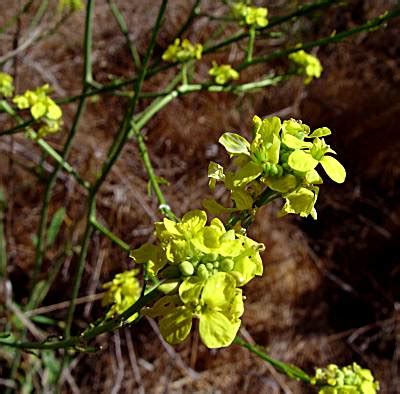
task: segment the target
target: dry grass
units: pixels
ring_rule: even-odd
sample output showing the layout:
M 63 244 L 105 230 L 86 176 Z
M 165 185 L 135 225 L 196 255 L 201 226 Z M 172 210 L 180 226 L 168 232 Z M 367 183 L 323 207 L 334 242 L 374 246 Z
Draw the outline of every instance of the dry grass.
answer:
M 307 369 L 330 362 L 347 363 L 354 359 L 373 369 L 382 385 L 382 393 L 398 393 L 400 385 L 397 367 L 399 359 L 399 257 L 396 241 L 399 235 L 399 155 L 400 141 L 398 137 L 400 32 L 398 24 L 392 23 L 387 29 L 317 51 L 325 68 L 324 77 L 306 89 L 299 80 L 246 97 L 204 94 L 188 96 L 175 101 L 153 119 L 145 129 L 147 141 L 157 174 L 171 181 L 164 193 L 177 214 L 200 207 L 201 199 L 208 195 L 206 170 L 209 159 L 223 161 L 227 159 L 215 142 L 223 130 L 248 130 L 253 113 L 263 116 L 278 112 L 284 117 L 297 117 L 314 126 L 327 125 L 336 131 L 335 144 L 349 171 L 349 178 L 345 186 L 325 185 L 318 205 L 320 220 L 316 223 L 276 218 L 277 204 L 262 210 L 252 230 L 252 236 L 266 244 L 264 277 L 253 281 L 245 290 L 247 298 L 242 334 L 267 348 L 270 354 L 285 361 L 296 363 Z M 136 328 L 101 337 L 95 342 L 103 348 L 98 354 L 78 354 L 64 377 L 63 392 L 104 393 L 146 392 L 151 393 L 307 393 L 305 388 L 278 375 L 265 364 L 238 347 L 215 351 L 205 350 L 194 333 L 186 344 L 173 349 L 164 344 L 150 322 L 141 321 Z M 23 135 L 0 140 L 0 182 L 8 197 L 7 234 L 9 269 L 15 299 L 22 303 L 27 294 L 26 285 L 35 255 L 31 239 L 37 228 L 43 185 L 23 167 L 40 164 L 41 153 Z M 135 143 L 131 140 L 102 188 L 98 200 L 99 217 L 133 248 L 152 238 L 152 224 L 159 216 L 156 202 L 146 195 L 146 175 L 141 165 Z M 35 45 L 18 58 L 18 89 L 22 90 L 49 81 L 59 97 L 80 90 L 83 14 L 75 14 L 57 33 Z M 86 179 L 92 179 L 100 167 L 123 112 L 124 99 L 105 96 L 89 104 L 69 160 Z M 128 77 L 134 72 L 123 39 L 111 18 L 105 0 L 99 0 L 96 5 L 94 44 L 94 74 L 97 81 L 106 82 L 110 74 Z M 45 268 L 51 267 L 67 240 L 77 243 L 83 231 L 84 193 L 68 176 L 62 175 L 55 189 L 51 212 L 64 205 L 68 211 L 68 219 L 55 248 L 46 255 Z M 100 235 L 95 235 L 92 241 L 81 291 L 81 296 L 101 291 L 101 285 L 114 273 L 127 268 L 130 263 L 123 254 Z M 391 2 L 361 1 L 353 3 L 348 12 L 335 8 L 322 25 L 318 20 L 296 25 L 295 43 L 300 33 L 311 37 L 356 24 L 376 14 Z M 120 1 L 120 5 L 140 52 L 144 52 L 158 1 Z M 186 0 L 171 0 L 166 24 L 159 39 L 157 53 L 161 53 L 191 7 Z M 75 257 L 67 257 L 58 281 L 44 302 L 48 305 L 67 300 Z M 77 307 L 75 331 L 103 313 L 98 305 Z M 199 21 L 189 33 L 189 38 L 203 40 L 213 26 Z M 15 12 L 17 2 L 5 0 L 0 23 Z M 145 89 L 159 89 L 165 82 L 165 78 L 157 77 L 146 83 Z M 12 31 L 0 41 L 1 54 L 10 51 Z M 74 110 L 74 104 L 65 107 L 65 123 L 69 126 Z M 61 147 L 63 135 L 50 138 L 55 147 Z M 1 357 L 10 357 L 0 351 L 0 376 L 6 376 Z M 56 319 L 63 319 L 65 310 L 50 313 Z M 213 1 L 203 1 L 209 9 L 218 8 Z M 27 354 L 22 357 L 28 369 L 31 356 Z M 201 65 L 197 72 L 203 77 L 207 71 Z M 280 13 L 277 5 L 270 13 Z M 22 28 L 30 19 L 24 16 Z M 11 61 L 5 69 L 13 70 Z M 227 56 L 234 56 L 235 47 Z

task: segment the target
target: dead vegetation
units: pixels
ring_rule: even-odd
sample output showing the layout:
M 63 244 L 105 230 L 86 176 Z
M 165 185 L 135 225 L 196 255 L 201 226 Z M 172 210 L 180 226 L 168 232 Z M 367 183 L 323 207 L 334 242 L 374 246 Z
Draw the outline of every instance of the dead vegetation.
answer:
M 399 198 L 400 152 L 397 117 L 400 107 L 400 27 L 395 20 L 387 28 L 318 50 L 325 71 L 322 79 L 307 87 L 299 80 L 243 97 L 202 93 L 178 99 L 156 116 L 145 129 L 149 149 L 157 173 L 171 183 L 163 189 L 177 215 L 200 206 L 201 199 L 208 195 L 206 170 L 209 159 L 225 161 L 222 150 L 215 143 L 222 131 L 248 129 L 253 114 L 300 118 L 313 126 L 326 125 L 336 131 L 336 145 L 350 176 L 344 186 L 327 185 L 320 195 L 318 222 L 276 219 L 277 204 L 264 208 L 252 230 L 252 235 L 267 247 L 264 257 L 266 275 L 246 288 L 247 301 L 242 333 L 248 339 L 266 347 L 271 355 L 310 370 L 316 365 L 357 361 L 371 368 L 381 382 L 382 393 L 399 393 L 400 278 L 398 245 L 400 212 Z M 63 392 L 86 393 L 307 393 L 301 384 L 289 381 L 272 370 L 264 363 L 238 347 L 215 351 L 204 349 L 195 333 L 183 346 L 172 348 L 164 343 L 153 323 L 143 320 L 136 327 L 98 338 L 96 345 L 103 349 L 95 354 L 78 354 L 63 376 Z M 42 179 L 54 164 L 46 162 L 43 173 L 37 171 L 42 158 L 39 150 L 21 135 L 0 139 L 0 181 L 8 202 L 6 222 L 8 264 L 14 299 L 23 303 L 34 256 L 32 237 L 37 228 L 43 185 Z M 98 200 L 99 217 L 133 248 L 152 238 L 152 224 L 159 216 L 156 202 L 146 195 L 147 180 L 133 140 L 128 144 L 101 191 Z M 80 90 L 83 13 L 73 15 L 56 33 L 22 51 L 17 60 L 17 83 L 20 91 L 49 81 L 59 97 L 76 93 Z M 105 95 L 89 103 L 69 160 L 89 181 L 97 172 L 115 132 L 124 106 L 124 98 Z M 129 267 L 130 261 L 107 240 L 97 233 L 92 240 L 80 296 L 91 296 L 77 308 L 76 331 L 103 313 L 94 296 L 111 275 Z M 118 31 L 104 0 L 96 3 L 94 47 L 94 77 L 100 82 L 106 82 L 110 75 L 128 77 L 134 72 L 123 37 Z M 61 175 L 52 199 L 51 212 L 64 205 L 69 214 L 55 248 L 47 253 L 45 269 L 52 267 L 70 241 L 74 245 L 83 233 L 84 191 L 68 175 Z M 392 1 L 353 1 L 347 11 L 338 7 L 312 19 L 297 22 L 291 41 L 314 37 L 357 24 L 393 5 Z M 131 36 L 143 54 L 158 5 L 157 1 L 120 1 L 119 5 L 127 20 Z M 156 50 L 160 54 L 185 18 L 191 2 L 176 0 L 170 2 L 167 19 Z M 43 305 L 51 305 L 68 300 L 71 268 L 75 258 L 73 253 L 66 257 L 59 277 Z M 215 26 L 200 19 L 188 33 L 189 38 L 202 41 Z M 16 384 L 1 378 L 8 376 L 5 359 L 11 356 L 0 349 L 0 384 Z M 15 13 L 18 2 L 3 0 L 1 22 Z M 0 40 L 0 57 L 12 50 L 13 30 Z M 145 90 L 161 89 L 165 78 L 157 77 L 146 82 Z M 25 353 L 20 372 L 22 377 L 31 364 L 32 355 Z M 66 127 L 70 124 L 75 105 L 64 106 Z M 28 14 L 22 18 L 20 43 L 25 43 L 24 28 L 30 19 Z M 50 313 L 55 320 L 63 320 L 65 309 L 60 308 Z M 288 5 L 265 2 L 277 14 Z M 207 10 L 218 12 L 217 2 L 203 1 Z M 61 135 L 50 139 L 54 147 L 61 147 Z M 11 59 L 6 65 L 6 71 L 11 71 L 15 65 Z M 200 66 L 197 71 L 199 79 L 207 71 Z M 1 116 L 2 129 L 8 124 Z M 226 55 L 234 56 L 235 47 Z

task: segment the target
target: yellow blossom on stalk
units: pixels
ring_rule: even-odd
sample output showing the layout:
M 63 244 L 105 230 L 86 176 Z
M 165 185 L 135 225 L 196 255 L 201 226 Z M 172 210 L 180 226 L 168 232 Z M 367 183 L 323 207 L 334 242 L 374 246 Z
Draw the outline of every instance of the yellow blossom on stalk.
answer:
M 320 78 L 323 68 L 318 58 L 312 55 L 307 53 L 303 50 L 302 50 L 289 54 L 289 60 L 295 63 L 296 69 L 296 73 L 299 75 L 303 75 L 306 77 L 303 83 L 307 84 L 311 82 L 313 78 Z
M 213 62 L 213 67 L 208 71 L 209 75 L 214 77 L 215 82 L 220 85 L 223 85 L 231 80 L 237 80 L 239 77 L 239 73 L 234 69 L 233 69 L 231 65 L 227 64 L 218 65 L 216 62 Z
M 34 90 L 28 90 L 22 95 L 18 95 L 14 97 L 13 101 L 19 109 L 29 109 L 34 120 L 40 122 L 40 126 L 38 132 L 38 138 L 46 137 L 45 136 L 59 131 L 62 124 L 62 110 L 48 95 L 51 90 L 48 84 L 46 84 Z
M 239 21 L 241 25 L 244 25 L 260 28 L 267 26 L 268 22 L 267 16 L 268 12 L 267 8 L 250 6 L 243 2 L 238 2 L 232 5 L 231 11 L 234 17 Z
M 329 128 L 323 127 L 311 131 L 310 127 L 300 121 L 292 119 L 283 121 L 277 117 L 263 119 L 253 116 L 253 139 L 249 141 L 237 133 L 226 132 L 220 137 L 219 141 L 233 159 L 234 171 L 227 171 L 218 163 L 210 162 L 208 172 L 210 189 L 214 189 L 217 182 L 223 182 L 226 189 L 230 191 L 234 207 L 225 207 L 211 199 L 204 200 L 203 205 L 209 212 L 216 215 L 241 211 L 252 211 L 257 205 L 257 201 L 263 194 L 274 198 L 281 197 L 285 199 L 285 203 L 281 210 L 279 215 L 297 214 L 303 217 L 311 216 L 316 220 L 317 214 L 315 207 L 320 185 L 324 182 L 317 171 L 321 167 L 329 178 L 337 183 L 343 183 L 346 177 L 346 172 L 341 163 L 332 156 L 337 153 L 325 142 L 324 137 L 330 136 L 331 132 Z
M 331 364 L 324 368 L 317 368 L 315 374 L 310 383 L 319 387 L 318 394 L 376 394 L 379 389 L 379 383 L 374 378 L 370 370 L 362 368 L 358 364 L 354 363 L 351 365 L 340 368 L 336 364 Z
M 3 95 L 4 97 L 8 97 L 12 96 L 14 90 L 13 81 L 13 77 L 10 75 L 6 73 L 2 72 L 0 72 L 0 95 Z
M 59 0 L 59 9 L 62 11 L 66 10 L 74 12 L 75 11 L 79 11 L 83 9 L 84 7 L 82 0 Z
M 145 244 L 130 253 L 135 263 L 146 264 L 147 275 L 158 276 L 165 281 L 157 289 L 167 295 L 158 300 L 151 308 L 144 309 L 143 313 L 159 320 L 161 334 L 170 344 L 176 344 L 185 340 L 190 332 L 194 318 L 199 320 L 199 331 L 202 342 L 209 348 L 225 347 L 231 344 L 239 329 L 244 308 L 241 287 L 264 272 L 260 252 L 264 249 L 264 245 L 254 241 L 243 234 L 232 229 L 228 231 L 221 221 L 215 217 L 207 226 L 207 216 L 204 211 L 194 210 L 185 214 L 180 221 L 175 222 L 166 218 L 161 222 L 156 223 L 156 236 L 160 245 Z
M 188 39 L 184 39 L 181 41 L 178 37 L 174 43 L 169 46 L 162 56 L 162 60 L 169 62 L 177 62 L 184 63 L 190 60 L 195 59 L 200 59 L 202 54 L 203 47 L 200 43 L 192 44 Z
M 102 306 L 111 305 L 111 306 L 106 315 L 108 318 L 112 318 L 123 313 L 137 301 L 140 297 L 141 289 L 139 282 L 136 277 L 139 270 L 134 269 L 117 274 L 112 281 L 106 283 L 102 286 L 106 291 L 102 301 Z M 128 322 L 132 322 L 137 318 L 138 314 L 137 313 L 129 317 Z

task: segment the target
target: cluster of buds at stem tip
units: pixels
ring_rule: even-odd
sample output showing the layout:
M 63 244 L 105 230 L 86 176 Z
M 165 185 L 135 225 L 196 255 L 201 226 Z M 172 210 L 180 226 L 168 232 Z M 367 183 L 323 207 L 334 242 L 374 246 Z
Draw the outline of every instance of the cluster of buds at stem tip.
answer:
M 339 368 L 336 364 L 331 364 L 324 368 L 317 368 L 315 375 L 311 380 L 311 384 L 318 386 L 318 394 L 376 394 L 379 389 L 379 382 L 375 380 L 370 370 L 362 368 L 358 364 L 354 363 L 351 365 Z

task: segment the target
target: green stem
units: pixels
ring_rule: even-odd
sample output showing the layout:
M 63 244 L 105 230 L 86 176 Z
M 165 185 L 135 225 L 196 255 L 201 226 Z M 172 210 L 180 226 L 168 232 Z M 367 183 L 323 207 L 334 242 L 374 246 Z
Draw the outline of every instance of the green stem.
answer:
M 130 246 L 121 239 L 115 234 L 107 228 L 100 223 L 99 222 L 97 218 L 93 217 L 92 216 L 91 221 L 92 225 L 99 231 L 104 235 L 107 237 L 124 251 L 128 253 L 129 253 L 131 249 Z
M 161 282 L 160 282 L 148 290 L 145 295 L 138 300 L 121 315 L 111 320 L 106 320 L 95 326 L 87 329 L 79 335 L 56 341 L 51 340 L 47 340 L 43 342 L 34 342 L 14 341 L 0 335 L 0 345 L 8 346 L 13 348 L 26 349 L 33 349 L 50 350 L 74 348 L 79 346 L 81 348 L 87 346 L 88 341 L 104 333 L 112 331 L 130 324 L 127 320 L 133 315 L 140 312 L 143 307 L 148 305 L 161 295 L 157 290 L 157 289 Z
M 307 383 L 311 383 L 311 377 L 305 372 L 299 368 L 293 365 L 282 362 L 273 358 L 263 351 L 260 346 L 250 344 L 237 336 L 234 341 L 235 344 L 239 345 L 253 353 L 263 360 L 267 362 L 275 368 L 279 372 L 293 379 L 300 380 Z
M 132 129 L 136 139 L 141 157 L 149 179 L 151 186 L 154 191 L 159 203 L 159 208 L 163 215 L 172 220 L 176 220 L 177 219 L 175 215 L 172 211 L 165 198 L 158 183 L 148 152 L 146 144 L 145 144 L 143 135 L 138 127 L 132 122 Z
M 245 62 L 251 62 L 253 55 L 254 44 L 256 31 L 254 24 L 249 29 L 249 38 L 247 50 L 246 55 Z
M 7 20 L 0 28 L 0 34 L 2 34 L 15 23 L 16 23 L 21 16 L 27 12 L 33 3 L 34 0 L 29 0 L 25 2 L 20 11 Z
M 182 63 L 181 66 L 182 83 L 184 86 L 188 84 L 187 66 L 187 63 Z
M 294 18 L 306 15 L 316 10 L 328 7 L 337 2 L 337 0 L 320 0 L 322 1 L 317 1 L 311 4 L 305 5 L 300 7 L 295 11 L 287 15 L 282 16 L 271 19 L 268 25 L 262 28 L 258 28 L 257 31 L 263 31 L 268 30 L 274 27 L 290 20 Z M 216 44 L 209 47 L 204 48 L 203 53 L 206 54 L 214 52 L 233 43 L 240 41 L 248 37 L 248 32 L 241 32 L 230 37 L 221 42 Z
M 75 170 L 65 161 L 69 154 L 75 136 L 78 128 L 79 122 L 84 111 L 86 97 L 82 96 L 79 102 L 73 121 L 70 132 L 64 146 L 61 156 L 43 140 L 39 139 L 38 142 L 39 146 L 53 158 L 57 161 L 57 165 L 54 169 L 50 176 L 45 189 L 40 218 L 37 236 L 37 242 L 35 256 L 34 269 L 32 279 L 32 290 L 37 282 L 37 277 L 40 272 L 43 260 L 45 249 L 45 242 L 49 205 L 54 187 L 59 173 L 62 168 L 70 174 L 72 174 L 79 183 L 87 189 L 90 185 L 83 180 Z M 90 0 L 88 3 L 85 23 L 84 44 L 84 62 L 82 88 L 82 94 L 90 89 L 90 85 L 92 81 L 92 61 L 91 57 L 92 45 L 92 25 L 94 1 Z
M 284 16 L 273 19 L 271 21 L 266 27 L 258 30 L 264 30 L 269 29 L 294 18 L 306 15 L 316 10 L 324 8 L 334 4 L 337 0 L 322 0 L 299 8 L 294 12 Z M 113 91 L 136 82 L 138 77 L 133 78 L 125 81 L 119 81 L 100 87 L 102 88 L 94 89 L 84 95 L 88 96 L 95 95 L 108 92 Z M 248 37 L 247 32 L 237 34 L 219 43 L 204 49 L 203 54 L 213 53 L 222 48 Z M 157 64 L 147 71 L 147 77 L 151 77 L 163 71 L 165 71 L 177 65 L 176 63 L 171 63 L 160 66 Z M 76 95 L 57 100 L 57 103 L 61 105 L 75 101 L 81 97 L 81 95 Z
M 70 337 L 71 327 L 75 309 L 76 300 L 80 286 L 83 272 L 85 264 L 87 251 L 91 235 L 93 230 L 93 226 L 92 222 L 95 217 L 96 203 L 96 195 L 105 179 L 118 158 L 128 138 L 130 129 L 130 121 L 135 110 L 139 95 L 147 70 L 147 65 L 154 48 L 157 36 L 162 24 L 162 20 L 168 0 L 163 0 L 161 5 L 159 11 L 155 25 L 149 45 L 147 49 L 140 76 L 135 86 L 135 92 L 121 124 L 120 130 L 117 136 L 118 145 L 112 147 L 108 157 L 102 169 L 101 173 L 91 188 L 88 200 L 88 210 L 87 221 L 82 246 L 73 281 L 73 292 L 70 305 L 68 309 L 66 325 L 64 334 L 67 339 Z
M 139 69 L 141 68 L 141 62 L 140 57 L 136 48 L 132 43 L 129 36 L 129 32 L 124 18 L 118 7 L 113 0 L 107 0 L 112 13 L 118 25 L 121 32 L 124 36 L 132 59 L 136 67 Z
M 374 30 L 389 20 L 394 18 L 400 16 L 400 7 L 396 7 L 396 8 L 377 17 L 361 25 L 351 29 L 326 37 L 288 49 L 275 51 L 268 55 L 256 57 L 250 61 L 244 63 L 237 68 L 241 70 L 256 64 L 263 63 L 287 56 L 292 53 L 302 50 L 308 50 L 318 46 L 323 46 L 332 43 L 341 41 L 350 36 L 363 32 Z

